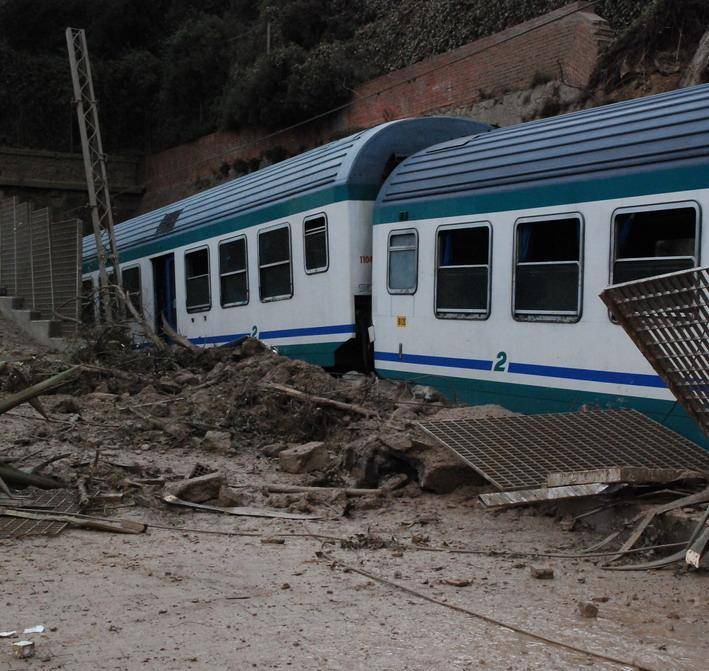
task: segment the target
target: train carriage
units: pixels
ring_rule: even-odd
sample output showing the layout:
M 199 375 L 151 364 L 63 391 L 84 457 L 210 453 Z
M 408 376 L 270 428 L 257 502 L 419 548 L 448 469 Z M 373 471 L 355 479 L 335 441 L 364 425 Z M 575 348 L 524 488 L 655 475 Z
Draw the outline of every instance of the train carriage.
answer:
M 373 203 L 383 181 L 396 163 L 426 146 L 490 128 L 463 118 L 432 117 L 391 122 L 350 136 L 117 225 L 116 232 L 124 288 L 159 330 L 161 315 L 182 334 L 201 346 L 228 342 L 247 334 L 258 337 L 282 352 L 326 366 L 356 364 L 366 350 L 371 308 L 371 236 Z M 94 236 L 84 238 L 84 289 L 88 292 L 99 284 Z
M 618 324 L 614 323 L 598 295 L 607 285 L 698 266 L 709 258 L 709 240 L 704 220 L 709 207 L 709 86 L 700 86 L 456 139 L 425 149 L 398 165 L 382 188 L 374 210 L 373 307 L 375 366 L 379 375 L 414 380 L 439 387 L 446 395 L 471 403 L 496 403 L 521 412 L 571 411 L 583 406 L 634 407 L 709 448 L 708 442 Z

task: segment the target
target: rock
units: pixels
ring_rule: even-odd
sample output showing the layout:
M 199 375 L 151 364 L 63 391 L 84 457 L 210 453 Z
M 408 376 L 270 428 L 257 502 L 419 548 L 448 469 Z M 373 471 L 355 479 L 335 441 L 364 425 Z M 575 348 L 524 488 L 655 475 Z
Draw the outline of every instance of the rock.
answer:
M 33 641 L 23 640 L 12 643 L 12 650 L 14 657 L 22 659 L 27 658 L 34 656 L 35 650 L 35 645 Z
M 355 508 L 362 511 L 369 510 L 374 510 L 378 509 L 382 507 L 383 501 L 381 497 L 377 496 L 364 496 L 362 497 L 358 497 L 354 503 Z
M 387 492 L 390 492 L 402 487 L 407 483 L 409 479 L 407 475 L 403 473 L 395 473 L 384 477 L 379 484 L 380 488 Z
M 280 455 L 281 452 L 288 448 L 288 444 L 281 442 L 277 442 L 264 446 L 261 450 L 262 454 L 270 458 L 274 458 Z
M 181 386 L 191 386 L 196 385 L 200 383 L 200 378 L 196 375 L 190 371 L 184 371 L 177 373 L 173 378 L 174 382 Z
M 280 452 L 279 456 L 280 466 L 283 471 L 296 474 L 325 469 L 329 461 L 329 456 L 323 442 L 317 441 L 307 443 L 289 448 Z
M 428 402 L 432 402 L 442 400 L 441 394 L 431 386 L 417 385 L 413 387 L 412 391 L 414 398 Z
M 540 580 L 549 580 L 554 578 L 554 570 L 549 567 L 539 567 L 531 566 L 530 569 L 530 575 L 534 578 Z
M 118 397 L 116 394 L 96 391 L 89 394 L 84 397 L 88 400 L 92 402 L 111 402 L 116 401 Z
M 81 408 L 77 402 L 73 397 L 66 397 L 57 402 L 54 406 L 53 409 L 55 412 L 65 414 L 78 414 L 81 412 Z
M 204 450 L 224 455 L 228 454 L 231 448 L 231 434 L 224 431 L 208 430 L 201 442 L 201 446 Z
M 581 617 L 590 619 L 597 618 L 599 610 L 595 604 L 588 602 L 579 602 L 577 605 L 578 611 Z
M 224 476 L 221 472 L 216 472 L 205 475 L 172 483 L 165 487 L 165 492 L 183 500 L 198 503 L 203 503 L 209 500 L 218 498 L 222 487 L 226 484 Z
M 168 377 L 162 377 L 156 384 L 156 388 L 161 392 L 167 394 L 175 395 L 179 394 L 182 390 L 181 386 L 175 382 L 172 378 Z
M 379 441 L 385 446 L 391 450 L 398 453 L 407 453 L 414 445 L 412 440 L 406 435 L 399 433 L 383 433 L 378 436 Z
M 234 507 L 243 506 L 245 502 L 243 494 L 225 485 L 222 485 L 219 490 L 217 502 L 217 506 L 222 507 Z
M 701 39 L 692 60 L 686 69 L 681 81 L 681 86 L 684 87 L 695 85 L 709 80 L 709 30 L 707 30 Z
M 472 585 L 472 580 L 468 579 L 452 578 L 442 580 L 445 584 L 457 587 L 466 587 Z

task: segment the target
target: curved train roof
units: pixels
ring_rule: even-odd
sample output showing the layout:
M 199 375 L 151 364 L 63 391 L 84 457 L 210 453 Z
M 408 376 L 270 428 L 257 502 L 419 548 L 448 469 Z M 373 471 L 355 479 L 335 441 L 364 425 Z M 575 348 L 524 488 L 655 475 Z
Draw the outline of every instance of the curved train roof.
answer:
M 491 131 L 433 146 L 412 156 L 398 166 L 388 178 L 377 199 L 375 222 L 381 222 L 508 210 L 696 188 L 709 185 L 709 84 L 590 109 Z
M 244 227 L 243 216 L 255 223 L 254 215 L 264 215 L 269 220 L 338 200 L 351 199 L 374 200 L 385 177 L 384 170 L 392 155 L 408 156 L 424 147 L 452 138 L 488 130 L 489 126 L 468 119 L 452 117 L 426 117 L 389 122 L 333 142 L 155 210 L 125 221 L 115 227 L 118 248 L 122 261 L 141 255 L 176 246 L 207 236 L 206 226 L 223 224 L 224 229 Z M 83 256 L 85 261 L 96 257 L 95 236 L 89 235 L 83 240 Z M 235 224 L 235 218 L 240 218 L 241 225 Z

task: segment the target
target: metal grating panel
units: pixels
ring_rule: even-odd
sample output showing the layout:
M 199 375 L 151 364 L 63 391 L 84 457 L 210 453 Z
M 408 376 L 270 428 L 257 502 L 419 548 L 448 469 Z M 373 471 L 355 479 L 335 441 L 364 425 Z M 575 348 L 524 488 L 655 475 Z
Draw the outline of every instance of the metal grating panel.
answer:
M 80 267 L 81 224 L 79 220 L 73 219 L 59 222 L 52 222 L 50 226 L 50 236 L 53 288 L 53 298 L 55 309 L 61 314 L 78 320 L 79 316 L 80 276 Z M 70 336 L 76 334 L 76 323 L 64 321 L 62 325 L 63 336 Z
M 20 203 L 15 209 L 15 233 L 16 255 L 16 290 L 15 295 L 25 300 L 23 306 L 26 309 L 33 309 L 32 242 L 30 219 L 31 209 L 29 203 Z
M 49 233 L 50 211 L 46 208 L 39 210 L 33 210 L 31 222 L 34 305 L 35 309 L 41 312 L 43 318 L 53 319 L 53 300 Z
M 15 265 L 15 216 L 16 198 L 11 198 L 0 202 L 0 288 L 6 289 L 10 295 L 15 295 L 16 286 Z
M 562 471 L 574 471 L 623 466 L 688 469 L 709 471 L 709 454 L 690 441 L 634 410 L 601 410 L 585 412 L 518 416 L 472 420 L 447 420 L 420 422 L 421 428 L 451 450 L 494 485 L 502 490 L 545 487 L 547 474 Z
M 600 296 L 611 312 L 688 413 L 696 420 L 705 434 L 709 435 L 709 266 L 635 281 L 609 287 Z
M 63 522 L 35 520 L 0 516 L 0 538 L 21 537 L 43 535 L 51 536 L 59 534 L 67 525 Z M 75 494 L 67 490 L 55 490 L 47 491 L 35 490 L 35 495 L 30 499 L 25 500 L 22 505 L 35 512 L 70 513 L 79 512 Z

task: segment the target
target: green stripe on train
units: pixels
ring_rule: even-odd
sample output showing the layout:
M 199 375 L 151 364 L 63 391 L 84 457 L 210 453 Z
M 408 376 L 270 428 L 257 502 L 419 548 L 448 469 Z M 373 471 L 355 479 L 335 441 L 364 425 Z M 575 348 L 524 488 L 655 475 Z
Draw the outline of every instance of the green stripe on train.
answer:
M 466 197 L 444 196 L 428 200 L 412 201 L 378 207 L 375 211 L 374 224 L 380 224 L 441 218 L 446 217 L 530 209 L 549 206 L 560 206 L 629 197 L 669 193 L 696 189 L 709 188 L 709 164 L 688 167 L 651 171 L 624 176 L 595 179 L 583 179 L 570 182 L 558 182 L 542 186 L 503 190 L 498 188 L 491 192 Z
M 437 389 L 448 399 L 473 405 L 496 404 L 513 411 L 527 414 L 576 411 L 584 406 L 606 408 L 633 408 L 693 441 L 709 451 L 709 439 L 704 436 L 696 423 L 679 404 L 671 401 L 619 395 L 579 391 L 567 389 L 461 378 L 381 369 L 376 370 L 381 377 L 404 380 L 418 384 L 430 385 Z
M 205 223 L 194 228 L 140 243 L 119 253 L 121 263 L 172 251 L 178 247 L 203 241 L 219 235 L 223 235 L 264 223 L 286 218 L 313 209 L 344 201 L 374 201 L 380 188 L 375 185 L 350 185 L 342 184 L 305 195 L 296 197 L 253 211 L 218 221 Z M 88 273 L 97 270 L 97 259 L 93 257 L 83 262 L 82 273 Z

